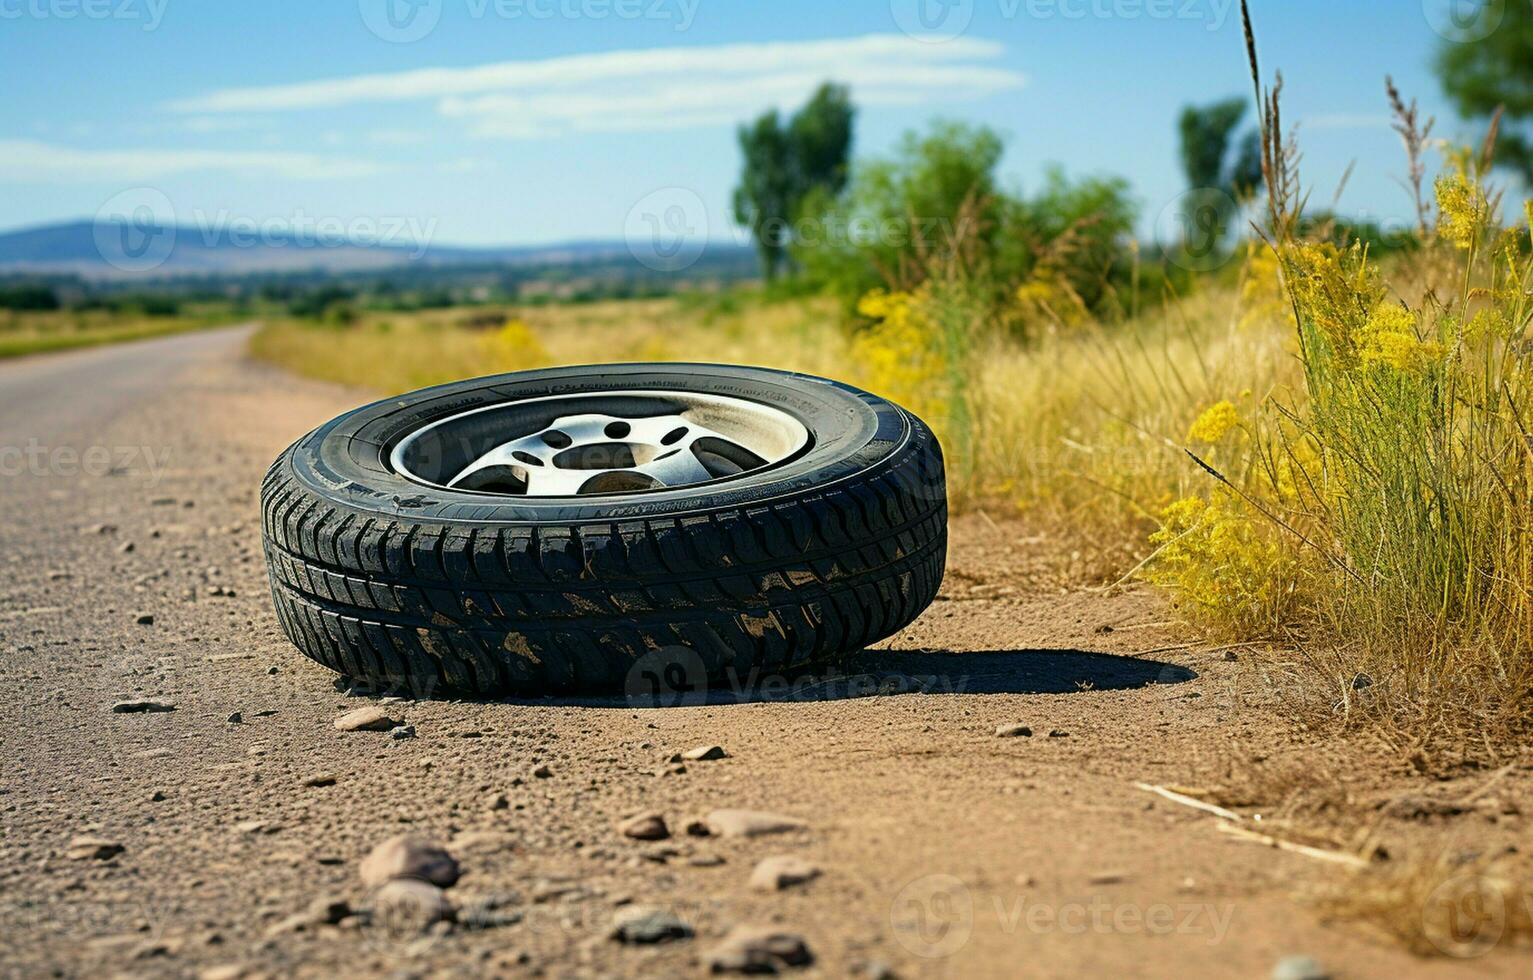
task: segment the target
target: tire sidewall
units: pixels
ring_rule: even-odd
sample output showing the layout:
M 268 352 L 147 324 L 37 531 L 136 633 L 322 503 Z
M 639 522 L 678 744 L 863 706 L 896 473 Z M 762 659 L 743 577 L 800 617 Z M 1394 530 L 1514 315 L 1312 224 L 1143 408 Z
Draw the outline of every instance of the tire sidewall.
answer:
M 491 376 L 447 384 L 372 403 L 334 419 L 297 441 L 284 458 L 296 479 L 316 495 L 361 512 L 429 522 L 539 524 L 651 518 L 764 505 L 783 498 L 812 493 L 891 463 L 915 442 L 925 448 L 919 485 L 928 493 L 945 495 L 940 449 L 918 419 L 895 404 L 850 386 L 815 376 L 758 368 L 705 364 L 628 364 L 570 367 Z M 813 443 L 805 453 L 783 464 L 722 481 L 673 490 L 561 498 L 531 498 L 448 490 L 419 482 L 395 472 L 387 461 L 394 445 L 413 432 L 441 419 L 500 403 L 558 395 L 645 390 L 681 390 L 753 400 L 792 414 L 811 432 Z

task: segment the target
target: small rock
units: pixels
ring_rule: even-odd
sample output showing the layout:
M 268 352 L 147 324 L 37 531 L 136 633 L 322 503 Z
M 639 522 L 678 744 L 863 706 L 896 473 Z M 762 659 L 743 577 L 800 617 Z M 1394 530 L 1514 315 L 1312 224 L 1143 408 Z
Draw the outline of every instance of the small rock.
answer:
M 714 854 L 698 854 L 690 857 L 687 862 L 690 866 L 697 867 L 716 867 L 725 864 L 725 860 L 722 856 Z
M 451 921 L 456 912 L 441 888 L 427 881 L 416 878 L 396 878 L 386 882 L 373 894 L 371 903 L 374 923 L 381 919 L 392 929 L 423 931 L 438 922 Z
M 414 726 L 408 725 L 400 725 L 390 729 L 389 735 L 395 740 L 399 740 L 412 739 L 416 737 L 416 730 Z
M 671 835 L 662 816 L 658 813 L 646 812 L 631 817 L 621 822 L 618 827 L 621 834 L 632 839 L 651 841 L 666 839 Z
M 157 790 L 150 795 L 149 800 L 151 802 L 162 802 L 167 799 L 166 795 L 161 791 Z
M 1330 973 L 1316 960 L 1306 955 L 1291 955 L 1283 958 L 1275 965 L 1271 975 L 1272 980 L 1330 980 Z
M 314 788 L 326 787 L 335 785 L 337 781 L 337 777 L 331 774 L 318 774 L 308 777 L 303 780 L 303 786 Z
M 113 704 L 111 709 L 113 713 L 161 713 L 175 711 L 177 706 L 172 702 L 165 702 L 143 699 L 119 701 Z
M 352 914 L 349 904 L 344 900 L 329 895 L 314 900 L 303 910 L 288 916 L 274 924 L 265 931 L 268 938 L 290 933 L 307 931 L 321 925 L 335 925 Z
M 610 935 L 612 939 L 627 944 L 650 944 L 690 938 L 693 934 L 692 928 L 664 909 L 646 906 L 630 906 L 622 909 L 615 915 Z
M 792 856 L 771 856 L 762 860 L 757 864 L 750 877 L 749 884 L 754 889 L 765 891 L 777 891 L 813 880 L 822 873 L 819 868 L 800 858 Z
M 135 616 L 135 623 L 138 625 L 153 625 L 155 621 L 155 616 L 151 613 L 140 613 Z
M 109 860 L 124 852 L 126 847 L 118 843 L 101 838 L 86 836 L 77 836 L 70 841 L 66 853 L 69 858 L 76 860 Z
M 510 805 L 508 797 L 504 794 L 497 794 L 490 800 L 489 809 L 493 811 L 498 811 L 508 809 Z
M 753 837 L 785 832 L 804 828 L 807 824 L 794 818 L 768 812 L 738 809 L 721 809 L 712 811 L 704 818 L 709 833 L 724 837 Z
M 732 972 L 754 974 L 778 972 L 781 967 L 801 967 L 811 964 L 814 958 L 803 938 L 796 934 L 778 929 L 737 925 L 715 946 L 706 953 L 704 960 L 713 973 Z
M 1131 875 L 1126 872 L 1118 870 L 1110 870 L 1092 873 L 1087 880 L 1090 885 L 1108 885 L 1124 883 L 1130 879 Z
M 362 880 L 369 887 L 377 887 L 393 879 L 416 879 L 447 888 L 457 882 L 460 872 L 457 861 L 445 850 L 430 842 L 406 835 L 398 835 L 379 843 L 362 862 L 359 869 Z
M 378 706 L 368 706 L 348 713 L 334 720 L 333 724 L 336 729 L 345 732 L 368 731 L 388 731 L 400 726 L 402 722 L 389 717 L 388 713 Z
M 552 777 L 553 773 L 549 766 L 543 764 L 534 769 L 532 773 L 533 777 L 546 779 Z
M 687 822 L 684 828 L 686 835 L 694 837 L 707 837 L 712 836 L 712 832 L 706 822 L 702 820 L 692 820 Z
M 267 668 L 268 675 L 277 675 L 279 672 L 279 667 L 274 665 Z
M 1018 724 L 998 726 L 995 730 L 995 736 L 1008 738 L 1015 737 L 1032 737 L 1032 731 L 1029 726 Z
M 124 554 L 131 553 L 135 550 L 135 544 L 131 541 L 124 541 L 118 548 L 119 552 Z
M 728 758 L 728 753 L 719 745 L 707 745 L 693 748 L 682 753 L 682 759 L 690 761 L 710 761 Z
M 502 893 L 487 896 L 462 908 L 457 912 L 456 919 L 459 925 L 472 930 L 480 930 L 505 927 L 519 923 L 524 917 L 522 912 L 504 907 L 516 903 L 518 896 Z
M 241 712 L 236 711 L 231 713 L 227 716 L 226 721 L 229 724 L 241 724 L 243 720 Z
M 1058 729 L 1053 729 L 1048 734 L 1048 738 L 1061 738 L 1070 737 L 1070 732 Z

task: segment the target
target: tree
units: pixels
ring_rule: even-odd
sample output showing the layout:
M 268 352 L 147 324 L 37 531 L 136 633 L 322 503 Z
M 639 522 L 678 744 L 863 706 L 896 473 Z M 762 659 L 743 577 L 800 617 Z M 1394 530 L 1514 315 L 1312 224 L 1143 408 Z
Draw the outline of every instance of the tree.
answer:
M 1246 100 L 1235 97 L 1200 107 L 1185 106 L 1178 122 L 1182 165 L 1190 190 L 1185 202 L 1183 247 L 1205 256 L 1216 253 L 1238 211 L 1238 202 L 1253 195 L 1262 183 L 1260 134 L 1255 129 L 1236 140 L 1235 133 L 1246 112 Z
M 1487 37 L 1478 36 L 1489 22 L 1473 24 L 1465 30 L 1474 32 L 1446 39 L 1438 51 L 1437 68 L 1445 92 L 1461 116 L 1484 119 L 1501 107 L 1504 121 L 1497 143 L 1497 161 L 1515 170 L 1524 180 L 1533 184 L 1533 145 L 1526 130 L 1533 119 L 1533 5 L 1522 1 L 1490 4 L 1482 15 L 1488 17 L 1498 8 L 1505 10 L 1500 23 Z
M 989 128 L 938 119 L 925 131 L 906 133 L 891 157 L 861 162 L 845 194 L 825 202 L 820 224 L 826 233 L 793 242 L 793 253 L 809 279 L 840 298 L 849 311 L 868 290 L 880 287 L 898 290 L 916 288 L 935 270 L 961 269 L 975 288 L 988 291 L 1002 305 L 1044 260 L 1055 264 L 1054 275 L 1094 310 L 1128 271 L 1127 242 L 1137 213 L 1125 181 L 1113 178 L 1069 179 L 1060 168 L 1049 168 L 1041 187 L 1030 197 L 1007 192 L 996 174 L 1006 146 L 1000 135 Z
M 741 182 L 734 195 L 735 219 L 750 228 L 762 261 L 764 276 L 771 281 L 788 255 L 792 224 L 800 215 L 807 199 L 839 195 L 848 181 L 854 111 L 847 88 L 826 82 L 786 124 L 774 109 L 739 129 L 738 137 L 743 159 Z

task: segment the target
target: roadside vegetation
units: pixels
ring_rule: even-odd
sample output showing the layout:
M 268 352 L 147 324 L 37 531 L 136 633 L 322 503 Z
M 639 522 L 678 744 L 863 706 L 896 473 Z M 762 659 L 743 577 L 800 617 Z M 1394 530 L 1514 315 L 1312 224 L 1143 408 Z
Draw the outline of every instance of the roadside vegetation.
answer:
M 1296 147 L 1280 127 L 1279 90 L 1260 85 L 1258 119 L 1242 131 L 1246 112 L 1232 99 L 1184 110 L 1178 123 L 1190 188 L 1183 236 L 1148 247 L 1130 237 L 1139 213 L 1125 181 L 1055 172 L 1031 193 L 1006 188 L 996 173 L 1004 143 L 987 129 L 940 121 L 908 135 L 891 156 L 838 165 L 854 115 L 844 91 L 829 85 L 785 122 L 772 113 L 740 129 L 745 169 L 736 210 L 760 246 L 763 285 L 706 289 L 642 301 L 390 311 L 273 320 L 253 341 L 256 354 L 312 375 L 393 392 L 469 375 L 573 362 L 700 359 L 761 364 L 840 377 L 896 399 L 934 423 L 948 452 L 955 508 L 1020 514 L 1114 557 L 1108 587 L 1149 579 L 1212 638 L 1272 645 L 1271 678 L 1304 717 L 1381 719 L 1415 733 L 1495 738 L 1526 727 L 1533 666 L 1533 384 L 1525 349 L 1533 271 L 1525 209 L 1504 203 L 1492 185 L 1496 132 L 1472 150 L 1431 141 L 1429 124 L 1389 86 L 1417 200 L 1418 227 L 1390 236 L 1305 207 Z
M 0 359 L 24 355 L 157 337 L 236 322 L 237 318 L 225 307 L 210 306 L 150 312 L 141 307 L 124 307 L 69 310 L 55 309 L 17 309 L 0 306 Z

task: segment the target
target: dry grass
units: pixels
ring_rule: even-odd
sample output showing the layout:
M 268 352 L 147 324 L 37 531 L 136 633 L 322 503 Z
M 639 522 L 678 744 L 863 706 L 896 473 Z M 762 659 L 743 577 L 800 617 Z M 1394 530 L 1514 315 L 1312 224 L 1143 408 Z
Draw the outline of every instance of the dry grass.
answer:
M 539 307 L 516 311 L 508 328 L 470 328 L 471 311 L 449 310 L 417 314 L 368 314 L 354 327 L 336 328 L 295 321 L 271 321 L 252 340 L 258 355 L 304 374 L 389 394 L 470 376 L 564 364 L 642 361 L 701 361 L 753 364 L 836 377 L 886 395 L 922 414 L 942 435 L 952 469 L 954 505 L 1011 510 L 1117 536 L 1112 548 L 1129 538 L 1141 558 L 1157 511 L 1200 480 L 1179 449 L 1188 427 L 1206 406 L 1232 389 L 1255 401 L 1283 379 L 1290 363 L 1280 332 L 1240 326 L 1240 307 L 1231 293 L 1202 295 L 1111 332 L 1092 326 L 1027 345 L 993 334 L 974 338 L 960 376 L 961 420 L 953 399 L 932 393 L 951 379 L 899 368 L 910 353 L 890 346 L 895 339 L 855 333 L 840 324 L 832 303 L 821 300 L 767 302 L 746 298 L 708 305 L 672 299 Z
M 23 312 L 0 310 L 0 359 L 29 354 L 99 345 L 168 335 L 218 325 L 229 320 L 209 317 L 183 316 L 160 317 L 126 316 L 103 310 L 75 311 Z

